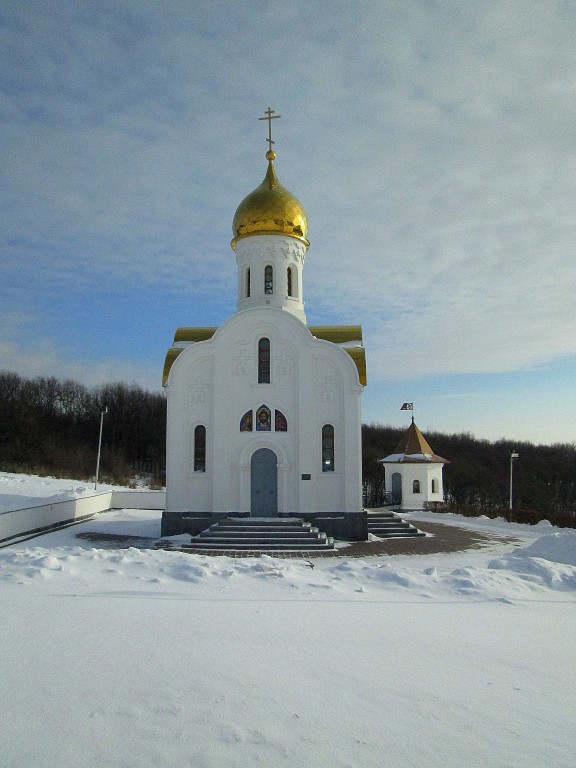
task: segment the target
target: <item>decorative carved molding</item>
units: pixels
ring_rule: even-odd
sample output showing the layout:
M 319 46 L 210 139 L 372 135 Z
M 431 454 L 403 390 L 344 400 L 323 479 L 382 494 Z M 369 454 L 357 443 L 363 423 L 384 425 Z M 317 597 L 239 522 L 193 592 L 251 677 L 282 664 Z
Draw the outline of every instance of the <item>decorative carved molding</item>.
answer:
M 191 381 L 189 389 L 192 401 L 196 403 L 201 403 L 205 402 L 208 391 L 211 389 L 210 382 L 199 376 Z
M 242 376 L 246 375 L 247 368 L 249 364 L 250 356 L 248 350 L 246 346 L 241 346 L 236 349 L 233 357 L 235 364 L 235 371 L 236 375 Z
M 294 239 L 275 237 L 271 238 L 260 236 L 247 239 L 238 242 L 236 251 L 238 263 L 245 263 L 249 259 L 272 260 L 280 256 L 287 260 L 292 260 L 296 262 L 304 263 L 306 248 L 304 244 Z
M 295 356 L 291 348 L 287 345 L 282 345 L 279 349 L 276 355 L 274 355 L 274 368 L 277 373 L 281 375 L 289 375 L 292 370 L 295 358 Z
M 337 390 L 338 386 L 337 382 L 331 378 L 325 375 L 318 383 L 318 387 L 320 395 L 321 402 L 333 402 L 335 398 L 335 394 Z

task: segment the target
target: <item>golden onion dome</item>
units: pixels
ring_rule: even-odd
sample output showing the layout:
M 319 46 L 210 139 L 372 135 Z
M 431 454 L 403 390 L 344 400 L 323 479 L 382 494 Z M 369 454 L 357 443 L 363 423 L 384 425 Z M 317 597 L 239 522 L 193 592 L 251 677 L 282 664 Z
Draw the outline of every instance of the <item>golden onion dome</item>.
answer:
M 306 214 L 302 205 L 277 179 L 273 163 L 276 156 L 270 149 L 266 154 L 268 165 L 267 173 L 262 183 L 241 202 L 236 211 L 233 221 L 233 238 L 230 244 L 234 250 L 238 240 L 252 235 L 281 234 L 300 239 L 308 248 L 309 242 L 306 238 L 308 226 Z

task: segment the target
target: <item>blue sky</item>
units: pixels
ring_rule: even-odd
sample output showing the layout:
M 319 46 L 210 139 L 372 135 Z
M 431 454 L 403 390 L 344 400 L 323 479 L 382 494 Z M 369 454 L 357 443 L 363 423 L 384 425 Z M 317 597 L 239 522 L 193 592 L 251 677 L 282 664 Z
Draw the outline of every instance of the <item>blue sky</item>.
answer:
M 0 255 L 0 367 L 28 376 L 53 375 L 94 384 L 122 379 L 159 390 L 164 355 L 179 325 L 219 325 L 236 310 L 236 266 L 230 243 L 233 213 L 243 197 L 261 182 L 265 172 L 266 124 L 257 120 L 269 105 L 283 117 L 274 124 L 277 175 L 307 208 L 311 244 L 304 272 L 308 323 L 362 323 L 367 350 L 368 382 L 363 404 L 363 421 L 405 426 L 404 401 L 413 401 L 420 428 L 546 443 L 575 441 L 576 308 L 576 6 L 560 0 L 344 2 L 191 2 L 7 0 L 0 11 Z

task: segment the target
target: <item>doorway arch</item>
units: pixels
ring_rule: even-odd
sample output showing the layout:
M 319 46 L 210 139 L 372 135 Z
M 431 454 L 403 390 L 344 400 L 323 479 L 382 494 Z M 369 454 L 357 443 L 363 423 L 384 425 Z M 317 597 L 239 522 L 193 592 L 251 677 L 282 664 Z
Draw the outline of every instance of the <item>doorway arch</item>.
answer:
M 392 485 L 391 491 L 392 499 L 392 504 L 400 504 L 402 501 L 402 475 L 398 472 L 394 472 L 391 477 Z
M 251 516 L 258 517 L 276 517 L 278 513 L 278 459 L 276 453 L 268 448 L 261 448 L 252 453 L 250 474 L 251 482 Z

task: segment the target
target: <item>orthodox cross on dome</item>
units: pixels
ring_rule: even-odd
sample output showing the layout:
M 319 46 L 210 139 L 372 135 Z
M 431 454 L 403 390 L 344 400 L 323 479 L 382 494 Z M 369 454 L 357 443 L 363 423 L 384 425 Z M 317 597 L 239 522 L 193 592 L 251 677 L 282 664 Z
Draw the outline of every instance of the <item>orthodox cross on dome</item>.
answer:
M 273 151 L 272 150 L 272 145 L 275 143 L 272 139 L 271 128 L 272 120 L 280 118 L 282 116 L 275 114 L 274 110 L 269 107 L 265 112 L 265 116 L 257 119 L 262 120 L 267 120 L 268 122 L 269 133 L 267 141 L 269 144 L 269 152 Z

